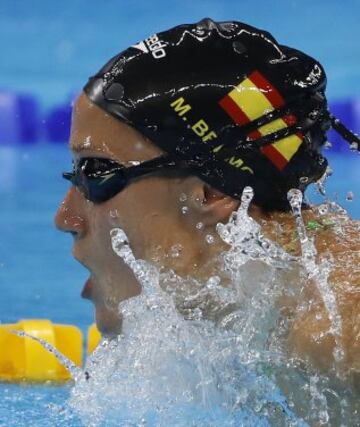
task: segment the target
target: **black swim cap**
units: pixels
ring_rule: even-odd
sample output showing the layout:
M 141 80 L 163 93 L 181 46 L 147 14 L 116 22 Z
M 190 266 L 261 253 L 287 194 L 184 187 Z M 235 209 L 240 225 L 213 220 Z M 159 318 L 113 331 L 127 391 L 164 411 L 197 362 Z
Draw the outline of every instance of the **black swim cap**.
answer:
M 216 189 L 239 199 L 245 186 L 253 186 L 255 203 L 267 209 L 288 209 L 287 191 L 293 187 L 304 191 L 306 186 L 322 177 L 328 162 L 319 152 L 331 123 L 325 96 L 326 76 L 319 62 L 299 51 L 279 44 L 269 33 L 238 22 L 215 22 L 207 18 L 197 23 L 182 25 L 154 35 L 130 47 L 113 58 L 95 75 L 91 77 L 84 90 L 93 102 L 120 120 L 135 128 L 174 158 L 190 162 L 196 174 Z

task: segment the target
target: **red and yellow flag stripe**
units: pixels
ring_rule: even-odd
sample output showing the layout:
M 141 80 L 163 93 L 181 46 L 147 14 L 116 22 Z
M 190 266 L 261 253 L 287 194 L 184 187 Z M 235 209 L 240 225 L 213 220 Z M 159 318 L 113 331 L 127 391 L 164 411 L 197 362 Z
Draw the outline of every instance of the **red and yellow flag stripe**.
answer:
M 281 107 L 285 104 L 284 99 L 274 86 L 258 71 L 254 71 L 223 98 L 219 102 L 220 106 L 224 109 L 234 122 L 240 125 L 244 125 L 259 118 L 263 115 Z M 280 170 L 283 170 L 288 163 L 298 150 L 302 142 L 303 138 L 302 133 L 297 133 L 265 146 L 261 148 L 262 153 Z M 285 128 L 296 123 L 296 117 L 292 115 L 287 115 L 260 127 L 248 135 L 250 139 L 256 139 Z

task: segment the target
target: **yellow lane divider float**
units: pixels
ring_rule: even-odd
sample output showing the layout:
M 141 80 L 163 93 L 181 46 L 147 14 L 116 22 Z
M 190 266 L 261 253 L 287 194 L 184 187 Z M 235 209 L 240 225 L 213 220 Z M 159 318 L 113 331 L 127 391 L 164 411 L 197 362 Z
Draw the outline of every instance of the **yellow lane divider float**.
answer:
M 95 349 L 99 343 L 101 338 L 101 335 L 96 326 L 96 324 L 92 324 L 89 328 L 88 330 L 87 345 L 87 354 L 90 355 Z
M 73 362 L 77 366 L 82 366 L 83 352 L 83 338 L 80 329 L 72 325 L 66 325 L 54 324 L 48 320 L 22 320 L 15 324 L 0 324 L 0 381 L 19 381 L 23 380 L 38 381 L 45 381 L 50 380 L 61 381 L 70 379 L 71 375 L 57 359 L 54 355 L 47 350 L 38 342 L 33 339 L 16 335 L 13 331 L 22 332 L 45 341 L 51 345 Z M 94 323 L 89 329 L 88 334 L 88 355 L 94 350 L 99 342 L 101 337 Z

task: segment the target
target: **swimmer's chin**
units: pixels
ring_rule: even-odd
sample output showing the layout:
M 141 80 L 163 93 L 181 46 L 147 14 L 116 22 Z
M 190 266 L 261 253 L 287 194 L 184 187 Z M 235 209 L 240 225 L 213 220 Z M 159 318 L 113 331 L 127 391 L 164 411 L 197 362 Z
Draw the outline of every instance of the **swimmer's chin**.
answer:
M 95 316 L 97 327 L 103 337 L 113 337 L 121 334 L 122 330 L 122 317 L 120 313 L 114 310 L 110 310 L 104 305 L 95 304 Z
M 130 286 L 121 288 L 115 286 L 117 293 L 113 290 L 111 298 L 104 295 L 108 293 L 105 290 L 109 291 L 109 283 L 104 283 L 99 280 L 97 276 L 92 273 L 85 283 L 81 294 L 82 298 L 88 299 L 94 304 L 95 312 L 95 316 L 97 327 L 103 337 L 113 337 L 122 333 L 122 316 L 119 310 L 119 304 L 123 301 L 141 294 L 141 287 L 137 281 L 132 282 Z

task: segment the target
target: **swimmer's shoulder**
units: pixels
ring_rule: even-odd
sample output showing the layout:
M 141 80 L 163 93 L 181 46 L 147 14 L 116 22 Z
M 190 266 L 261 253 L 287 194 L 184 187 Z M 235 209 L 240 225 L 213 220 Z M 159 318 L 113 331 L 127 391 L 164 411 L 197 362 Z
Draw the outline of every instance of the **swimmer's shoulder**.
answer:
M 360 222 L 352 219 L 341 209 L 337 212 L 331 211 L 324 213 L 324 205 L 313 205 L 302 211 L 302 216 L 306 232 L 308 237 L 313 239 L 318 255 L 322 256 L 326 254 L 336 256 L 346 253 L 360 256 Z M 274 211 L 272 212 L 262 212 L 256 219 L 262 227 L 264 235 L 281 246 L 288 252 L 296 256 L 301 255 L 301 250 L 299 237 L 296 228 L 294 217 L 290 212 L 284 212 Z
M 324 213 L 320 206 L 314 206 L 303 211 L 302 215 L 307 235 L 313 239 L 317 252 L 317 264 L 321 269 L 325 268 L 323 262 L 326 261 L 329 268 L 327 282 L 335 297 L 337 309 L 341 319 L 342 329 L 341 343 L 345 354 L 342 364 L 346 372 L 360 373 L 360 226 L 360 222 L 352 219 L 342 210 Z M 302 295 L 308 302 L 306 310 L 299 311 L 289 335 L 289 344 L 294 354 L 303 359 L 307 360 L 321 369 L 330 369 L 334 364 L 333 353 L 335 344 L 334 337 L 330 332 L 331 324 L 327 310 L 315 284 L 310 280 Z M 295 255 L 302 254 L 294 220 L 290 213 L 272 213 L 262 220 L 267 236 L 283 246 L 285 250 Z

